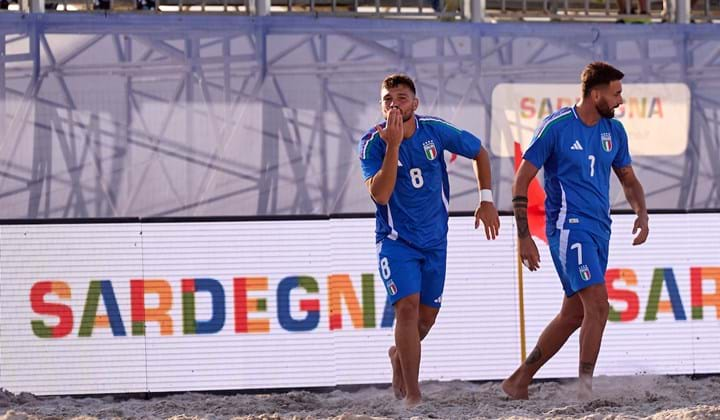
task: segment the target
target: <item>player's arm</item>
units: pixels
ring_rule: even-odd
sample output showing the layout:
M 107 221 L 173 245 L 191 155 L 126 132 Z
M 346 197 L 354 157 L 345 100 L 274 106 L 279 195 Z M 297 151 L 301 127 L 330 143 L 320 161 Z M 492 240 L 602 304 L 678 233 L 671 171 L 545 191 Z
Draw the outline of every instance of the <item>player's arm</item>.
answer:
M 513 209 L 516 221 L 518 240 L 519 253 L 524 265 L 533 272 L 539 268 L 540 259 L 539 252 L 535 243 L 530 234 L 527 211 L 528 203 L 528 190 L 530 183 L 540 169 L 527 160 L 523 159 L 516 173 L 512 187 L 512 197 Z
M 637 178 L 631 165 L 628 165 L 620 168 L 612 167 L 623 188 L 626 199 L 637 216 L 634 225 L 632 233 L 635 234 L 640 231 L 633 240 L 633 245 L 638 245 L 645 242 L 649 233 L 649 218 L 645 201 L 644 190 L 640 182 Z
M 397 178 L 397 173 L 399 154 L 399 146 L 391 148 L 388 144 L 381 168 L 377 173 L 366 181 L 366 185 L 374 201 L 382 206 L 388 203 L 394 189 Z
M 491 169 L 489 155 L 486 149 L 481 147 L 480 151 L 473 160 L 473 166 L 477 181 L 480 197 L 480 202 L 475 212 L 475 229 L 479 227 L 481 221 L 484 226 L 487 239 L 495 239 L 498 235 L 500 224 L 498 213 L 494 205 L 491 190 L 492 181 L 491 176 Z
M 381 205 L 386 205 L 389 201 L 395 186 L 397 178 L 397 172 L 399 156 L 399 148 L 403 138 L 403 124 L 401 111 L 398 109 L 391 109 L 387 116 L 387 123 L 385 127 L 376 126 L 380 136 L 384 140 L 387 145 L 381 168 L 370 178 L 366 180 L 366 185 L 374 201 Z

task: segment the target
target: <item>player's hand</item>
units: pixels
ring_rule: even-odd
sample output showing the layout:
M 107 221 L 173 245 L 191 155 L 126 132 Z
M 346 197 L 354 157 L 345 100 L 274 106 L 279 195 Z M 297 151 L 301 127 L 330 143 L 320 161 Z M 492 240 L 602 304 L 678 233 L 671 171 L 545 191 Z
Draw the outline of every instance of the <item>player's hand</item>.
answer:
M 637 216 L 635 220 L 633 229 L 632 234 L 634 235 L 637 233 L 633 241 L 633 246 L 639 245 L 645 242 L 648 236 L 649 232 L 649 218 L 647 214 L 643 214 Z
M 393 147 L 400 147 L 404 134 L 403 128 L 402 113 L 399 107 L 395 106 L 390 109 L 385 117 L 387 121 L 384 129 L 380 125 L 376 125 L 375 128 L 388 146 Z
M 494 239 L 498 236 L 500 224 L 498 213 L 493 203 L 488 201 L 482 201 L 475 211 L 475 229 L 477 229 L 482 221 L 485 230 L 487 240 Z
M 535 271 L 540 268 L 540 258 L 538 249 L 534 241 L 531 236 L 526 237 L 518 239 L 519 252 L 522 263 L 531 271 Z
M 399 107 L 395 106 L 389 110 L 386 116 L 387 123 L 383 129 L 379 124 L 375 127 L 382 139 L 391 147 L 398 147 L 402 141 L 404 136 L 403 122 L 402 113 Z

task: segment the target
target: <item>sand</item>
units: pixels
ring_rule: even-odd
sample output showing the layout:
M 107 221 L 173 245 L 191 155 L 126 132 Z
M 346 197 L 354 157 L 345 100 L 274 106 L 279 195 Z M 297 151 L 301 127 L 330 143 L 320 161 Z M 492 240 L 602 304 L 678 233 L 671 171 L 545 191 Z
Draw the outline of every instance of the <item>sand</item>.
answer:
M 325 392 L 298 391 L 256 394 L 240 393 L 215 394 L 192 392 L 144 398 L 119 395 L 99 397 L 40 397 L 25 393 L 15 395 L 4 390 L 0 394 L 1 419 L 120 418 L 214 419 L 324 419 L 347 420 L 410 419 L 477 419 L 494 418 L 515 419 L 536 418 L 635 419 L 640 418 L 663 419 L 720 419 L 720 375 L 695 379 L 685 376 L 637 376 L 633 377 L 595 378 L 595 394 L 592 400 L 580 401 L 574 398 L 575 390 L 573 381 L 545 381 L 532 384 L 530 401 L 512 401 L 502 397 L 498 382 L 471 383 L 459 381 L 422 383 L 425 401 L 418 407 L 407 411 L 393 396 L 389 387 L 369 387 L 352 391 L 336 390 Z

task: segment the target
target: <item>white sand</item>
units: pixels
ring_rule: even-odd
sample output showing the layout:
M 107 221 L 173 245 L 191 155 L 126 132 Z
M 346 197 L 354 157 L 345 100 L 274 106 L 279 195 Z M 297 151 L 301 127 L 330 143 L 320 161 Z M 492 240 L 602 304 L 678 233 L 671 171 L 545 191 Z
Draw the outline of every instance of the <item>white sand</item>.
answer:
M 550 381 L 532 384 L 530 401 L 510 401 L 502 397 L 498 382 L 476 384 L 458 381 L 446 383 L 432 382 L 422 384 L 425 400 L 419 407 L 407 411 L 393 397 L 390 389 L 367 388 L 355 392 L 335 391 L 324 393 L 296 391 L 286 393 L 217 395 L 202 393 L 185 393 L 147 399 L 110 396 L 99 398 L 37 397 L 30 394 L 15 395 L 7 392 L 0 392 L 0 411 L 2 419 L 65 418 L 89 419 L 96 418 L 249 419 L 331 419 L 339 420 L 416 419 L 551 418 L 622 419 L 650 418 L 655 419 L 720 419 L 720 375 L 695 380 L 685 377 L 639 376 L 635 377 L 608 378 L 595 378 L 595 397 L 589 401 L 576 401 L 573 381 Z

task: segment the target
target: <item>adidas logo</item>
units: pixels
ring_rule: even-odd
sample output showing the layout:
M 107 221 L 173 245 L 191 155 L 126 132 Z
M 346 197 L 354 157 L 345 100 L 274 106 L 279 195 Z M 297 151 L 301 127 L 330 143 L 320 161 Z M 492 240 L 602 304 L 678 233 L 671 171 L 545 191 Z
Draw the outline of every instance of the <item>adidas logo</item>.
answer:
M 398 161 L 398 165 L 399 167 L 403 167 L 403 165 L 401 161 L 399 159 Z
M 579 141 L 580 140 L 575 140 L 575 141 L 571 147 L 571 150 L 583 150 L 583 148 Z

